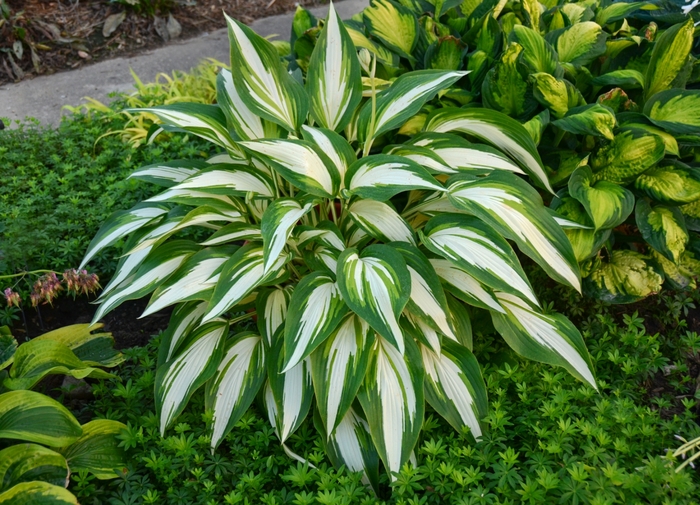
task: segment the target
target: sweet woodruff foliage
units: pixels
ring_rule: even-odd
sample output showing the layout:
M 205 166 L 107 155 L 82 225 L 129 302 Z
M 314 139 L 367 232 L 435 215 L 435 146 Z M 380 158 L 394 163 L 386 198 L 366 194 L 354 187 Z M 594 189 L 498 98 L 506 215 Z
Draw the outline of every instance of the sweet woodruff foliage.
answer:
M 332 7 L 309 60 L 306 77 L 287 71 L 275 47 L 236 20 L 228 19 L 232 67 L 218 76 L 218 105 L 175 104 L 147 109 L 163 121 L 163 130 L 185 131 L 208 139 L 223 151 L 206 162 L 170 161 L 138 169 L 130 176 L 164 186 L 164 191 L 126 211 L 116 212 L 102 227 L 90 245 L 84 261 L 129 234 L 116 274 L 101 295 L 96 320 L 125 301 L 152 293 L 145 315 L 176 304 L 170 324 L 160 343 L 155 391 L 161 433 L 166 433 L 195 391 L 203 389 L 206 408 L 212 412 L 211 445 L 215 449 L 259 394 L 282 444 L 297 430 L 315 403 L 317 423 L 329 456 L 336 465 L 363 472 L 367 481 L 377 486 L 380 462 L 394 476 L 411 456 L 422 426 L 426 401 L 454 427 L 480 437 L 487 404 L 485 386 L 472 348 L 471 313 L 484 310 L 507 343 L 524 357 L 560 366 L 595 389 L 594 369 L 580 333 L 566 317 L 542 309 L 509 240 L 556 281 L 580 290 L 580 275 L 572 245 L 529 181 L 547 191 L 552 189 L 535 145 L 526 127 L 499 111 L 478 109 L 440 109 L 427 120 L 421 132 L 408 137 L 396 131 L 439 93 L 449 93 L 470 72 L 455 70 L 423 70 L 404 73 L 382 91 L 375 90 L 377 59 L 358 49 Z M 256 315 L 259 330 L 229 336 L 230 325 Z M 207 228 L 211 234 L 200 243 L 177 238 L 178 232 L 193 227 Z

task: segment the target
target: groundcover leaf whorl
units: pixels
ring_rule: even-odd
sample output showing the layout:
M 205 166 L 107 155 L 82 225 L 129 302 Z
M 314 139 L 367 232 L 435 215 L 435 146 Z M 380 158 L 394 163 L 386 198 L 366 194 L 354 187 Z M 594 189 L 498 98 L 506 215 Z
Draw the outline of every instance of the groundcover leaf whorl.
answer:
M 393 79 L 374 52 L 357 51 L 352 27 L 345 27 L 332 6 L 311 53 L 295 62 L 305 72 L 289 74 L 275 49 L 245 26 L 228 19 L 233 67 L 218 78 L 218 103 L 207 108 L 155 108 L 166 125 L 207 136 L 226 150 L 206 162 L 163 162 L 137 171 L 134 177 L 166 187 L 148 203 L 112 216 L 88 249 L 86 260 L 125 237 L 125 252 L 113 281 L 100 299 L 99 318 L 127 299 L 152 294 L 145 316 L 172 304 L 176 307 L 160 342 L 155 392 L 161 432 L 167 431 L 194 393 L 204 390 L 206 408 L 213 414 L 210 445 L 216 449 L 257 396 L 283 445 L 310 415 L 321 432 L 331 462 L 364 473 L 365 482 L 377 487 L 380 465 L 393 477 L 410 458 L 422 427 L 426 399 L 457 431 L 468 427 L 476 439 L 482 434 L 487 392 L 472 347 L 474 310 L 493 317 L 509 345 L 525 356 L 567 368 L 572 374 L 595 386 L 590 362 L 579 334 L 563 316 L 544 314 L 510 241 L 558 281 L 579 288 L 579 272 L 571 244 L 525 176 L 550 190 L 546 169 L 527 128 L 503 114 L 488 109 L 440 109 L 429 117 L 422 133 L 408 137 L 401 125 L 459 91 L 464 70 L 420 70 Z M 411 38 L 413 15 L 406 6 L 379 0 L 365 18 L 384 34 L 366 42 L 411 50 L 422 43 Z M 542 71 L 556 69 L 556 52 L 539 36 L 520 31 L 532 64 Z M 456 2 L 443 2 L 432 11 L 438 14 L 454 8 Z M 393 19 L 409 30 L 391 33 Z M 577 225 L 567 215 L 561 222 Z

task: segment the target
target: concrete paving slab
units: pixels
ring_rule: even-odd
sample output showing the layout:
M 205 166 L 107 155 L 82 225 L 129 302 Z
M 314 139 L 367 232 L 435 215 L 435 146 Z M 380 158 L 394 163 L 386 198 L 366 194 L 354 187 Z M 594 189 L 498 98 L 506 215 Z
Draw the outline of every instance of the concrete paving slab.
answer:
M 91 97 L 108 104 L 110 92 L 129 92 L 133 90 L 133 81 L 129 69 L 133 69 L 143 82 L 151 82 L 159 72 L 170 73 L 175 70 L 188 71 L 205 58 L 211 57 L 229 63 L 227 30 L 221 29 L 205 35 L 175 43 L 129 58 L 116 58 L 89 65 L 79 69 L 43 76 L 13 84 L 0 86 L 0 117 L 8 118 L 12 121 L 32 116 L 44 124 L 58 125 L 64 105 L 76 106 L 83 103 L 83 97 Z M 264 36 L 277 35 L 277 40 L 289 40 L 293 12 L 256 20 L 251 26 L 256 32 Z M 346 19 L 359 12 L 369 4 L 369 0 L 342 0 L 334 4 L 341 18 Z M 328 6 L 309 9 L 318 17 L 326 17 Z

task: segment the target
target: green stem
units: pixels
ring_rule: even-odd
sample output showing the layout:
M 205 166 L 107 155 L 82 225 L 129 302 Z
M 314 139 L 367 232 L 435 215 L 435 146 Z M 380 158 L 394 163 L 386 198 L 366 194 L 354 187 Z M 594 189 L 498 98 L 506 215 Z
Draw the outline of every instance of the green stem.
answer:
M 38 270 L 28 271 L 24 271 L 14 274 L 9 274 L 0 276 L 0 280 L 4 279 L 8 279 L 18 277 L 23 277 L 27 275 L 31 275 L 43 273 L 57 273 L 53 270 L 50 270 L 40 269 Z
M 235 318 L 229 320 L 229 324 L 234 324 L 239 322 L 257 315 L 257 311 L 251 311 L 253 312 L 248 312 L 242 315 Z
M 330 203 L 331 213 L 333 218 L 333 222 L 337 224 L 338 222 L 335 206 L 335 200 L 331 200 Z

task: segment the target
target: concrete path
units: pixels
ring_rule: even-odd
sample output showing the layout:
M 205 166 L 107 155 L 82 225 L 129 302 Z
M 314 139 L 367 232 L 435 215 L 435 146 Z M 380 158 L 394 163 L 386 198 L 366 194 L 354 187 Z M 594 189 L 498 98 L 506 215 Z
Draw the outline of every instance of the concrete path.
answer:
M 229 63 L 228 41 L 226 28 L 208 34 L 172 44 L 129 58 L 117 58 L 104 61 L 75 70 L 42 76 L 15 84 L 0 86 L 0 117 L 12 120 L 34 117 L 44 124 L 57 125 L 65 112 L 61 110 L 64 105 L 76 106 L 84 102 L 82 98 L 88 96 L 108 104 L 110 92 L 129 92 L 133 90 L 133 81 L 128 68 L 133 69 L 143 82 L 151 82 L 159 72 L 171 73 L 174 69 L 188 71 L 203 59 L 210 57 Z M 256 20 L 251 26 L 256 32 L 264 36 L 277 35 L 277 40 L 289 40 L 293 13 Z M 359 12 L 369 4 L 369 0 L 342 0 L 334 4 L 341 18 L 346 19 Z M 326 17 L 327 5 L 310 9 L 318 17 Z

